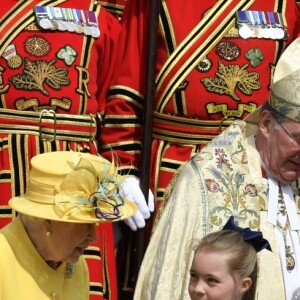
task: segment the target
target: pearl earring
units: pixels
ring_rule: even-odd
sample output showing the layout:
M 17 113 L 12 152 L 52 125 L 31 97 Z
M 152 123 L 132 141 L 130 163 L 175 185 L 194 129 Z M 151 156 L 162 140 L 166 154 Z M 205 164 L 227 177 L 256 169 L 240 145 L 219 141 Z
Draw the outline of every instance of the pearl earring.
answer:
M 47 231 L 46 234 L 47 237 L 50 237 L 51 236 L 51 232 L 49 231 Z

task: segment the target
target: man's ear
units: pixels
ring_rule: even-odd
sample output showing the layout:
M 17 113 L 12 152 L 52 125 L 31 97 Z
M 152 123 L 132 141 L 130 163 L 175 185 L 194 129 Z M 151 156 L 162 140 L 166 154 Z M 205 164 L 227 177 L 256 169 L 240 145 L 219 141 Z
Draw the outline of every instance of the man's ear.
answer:
M 249 290 L 252 284 L 252 279 L 248 277 L 246 279 L 245 277 L 242 281 L 241 286 L 241 293 L 244 293 Z
M 269 111 L 265 110 L 261 113 L 260 119 L 259 126 L 262 132 L 266 134 L 270 131 L 271 127 L 273 128 L 275 120 L 273 116 Z

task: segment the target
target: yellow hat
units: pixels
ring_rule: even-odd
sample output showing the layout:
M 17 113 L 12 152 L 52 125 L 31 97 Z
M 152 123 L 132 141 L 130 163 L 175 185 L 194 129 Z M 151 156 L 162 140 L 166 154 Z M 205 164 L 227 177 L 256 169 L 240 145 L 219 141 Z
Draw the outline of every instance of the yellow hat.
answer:
M 283 115 L 300 123 L 300 38 L 298 38 L 292 42 L 282 54 L 276 66 L 270 94 L 269 102 L 273 109 L 274 109 Z M 258 124 L 262 107 L 260 107 L 249 115 L 245 120 L 250 123 Z
M 52 152 L 40 154 L 31 159 L 32 168 L 30 173 L 26 191 L 23 196 L 13 198 L 8 202 L 12 208 L 21 213 L 32 216 L 59 221 L 78 223 L 93 223 L 123 220 L 135 214 L 137 210 L 136 206 L 132 201 L 124 200 L 119 193 L 124 177 L 118 175 L 116 167 L 108 161 L 99 156 L 83 153 L 68 151 L 63 151 L 59 152 Z

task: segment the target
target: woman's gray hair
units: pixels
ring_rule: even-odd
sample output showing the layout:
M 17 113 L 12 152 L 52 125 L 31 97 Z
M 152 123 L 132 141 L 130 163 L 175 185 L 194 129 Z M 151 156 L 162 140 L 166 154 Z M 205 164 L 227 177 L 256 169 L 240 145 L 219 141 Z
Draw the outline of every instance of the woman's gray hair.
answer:
M 22 221 L 22 222 L 26 227 L 35 228 L 40 227 L 44 219 L 32 216 L 26 215 L 27 214 L 18 213 L 19 216 Z

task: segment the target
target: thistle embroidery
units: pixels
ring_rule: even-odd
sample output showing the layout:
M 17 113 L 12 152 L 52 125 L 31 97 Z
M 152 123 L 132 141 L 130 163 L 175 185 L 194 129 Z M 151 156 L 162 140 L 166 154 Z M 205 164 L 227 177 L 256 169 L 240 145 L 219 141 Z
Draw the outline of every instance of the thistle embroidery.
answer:
M 35 61 L 25 58 L 25 67 L 23 73 L 13 76 L 9 79 L 16 89 L 31 90 L 35 90 L 39 91 L 48 97 L 49 93 L 44 86 L 46 84 L 52 88 L 56 90 L 60 90 L 61 86 L 65 86 L 70 84 L 70 79 L 67 77 L 68 71 L 66 68 L 59 67 L 55 67 L 56 59 L 49 62 L 39 60 Z
M 236 89 L 247 95 L 251 95 L 254 90 L 258 90 L 261 86 L 259 82 L 258 83 L 259 74 L 255 72 L 249 72 L 245 69 L 249 66 L 246 64 L 241 67 L 238 65 L 225 65 L 221 62 L 219 62 L 218 72 L 216 73 L 217 77 L 212 77 L 204 78 L 201 80 L 207 89 L 208 91 L 224 95 L 223 94 L 231 96 L 235 100 L 240 101 L 240 99 L 236 93 Z

